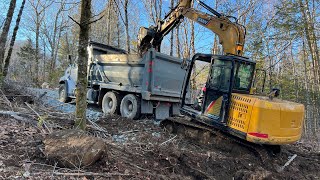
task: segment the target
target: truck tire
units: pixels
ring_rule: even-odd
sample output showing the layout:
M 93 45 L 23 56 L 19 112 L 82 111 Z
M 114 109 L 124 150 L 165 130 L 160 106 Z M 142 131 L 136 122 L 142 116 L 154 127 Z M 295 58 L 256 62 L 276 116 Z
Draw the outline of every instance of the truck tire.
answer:
M 59 101 L 64 103 L 68 103 L 71 102 L 72 99 L 69 97 L 68 98 L 67 91 L 67 85 L 65 84 L 60 84 L 59 89 Z
M 105 115 L 106 114 L 113 115 L 119 112 L 120 108 L 120 98 L 118 94 L 114 92 L 110 91 L 104 95 L 102 102 L 102 109 Z
M 137 119 L 140 117 L 141 111 L 141 104 L 140 99 L 136 96 L 132 94 L 125 95 L 121 102 L 120 109 L 121 116 L 130 119 Z

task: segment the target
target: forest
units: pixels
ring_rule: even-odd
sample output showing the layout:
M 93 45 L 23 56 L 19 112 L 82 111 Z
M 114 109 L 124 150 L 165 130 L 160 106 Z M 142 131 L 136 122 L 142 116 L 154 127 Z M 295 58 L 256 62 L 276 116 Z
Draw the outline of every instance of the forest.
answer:
M 244 55 L 257 62 L 259 67 L 267 71 L 266 92 L 275 87 L 281 89 L 281 98 L 303 103 L 306 108 L 306 116 L 305 131 L 313 137 L 320 125 L 319 96 L 320 85 L 319 50 L 318 46 L 319 28 L 319 2 L 306 0 L 288 1 L 264 1 L 246 0 L 245 2 L 236 0 L 230 1 L 204 1 L 220 13 L 236 17 L 240 23 L 246 27 L 246 37 Z M 77 55 L 77 46 L 79 35 L 79 28 L 75 21 L 79 20 L 79 2 L 66 0 L 56 1 L 29 0 L 12 2 L 8 0 L 2 0 L 0 5 L 3 10 L 0 16 L 0 26 L 3 31 L 1 35 L 1 61 L 8 73 L 7 78 L 37 86 L 47 81 L 52 87 L 57 86 L 57 80 L 69 63 L 68 54 L 75 59 Z M 157 19 L 162 19 L 178 1 L 170 0 L 144 0 L 140 1 L 112 0 L 108 1 L 92 0 L 92 17 L 96 22 L 92 23 L 90 31 L 90 40 L 118 47 L 131 52 L 136 52 L 137 36 L 140 26 L 148 27 L 157 23 Z M 180 58 L 190 58 L 196 53 L 206 53 L 221 54 L 222 52 L 218 37 L 213 33 L 198 24 L 185 18 L 178 27 L 165 38 L 162 44 L 162 52 Z M 20 28 L 16 36 L 10 57 L 6 53 L 10 47 L 10 43 L 16 24 Z M 22 11 L 22 4 L 26 4 L 21 15 L 20 25 L 13 21 L 18 18 L 19 7 Z M 12 16 L 8 18 L 6 13 L 10 7 Z M 195 3 L 197 9 L 205 11 L 199 4 Z M 10 59 L 10 66 L 8 60 L 4 61 L 5 58 Z M 8 24 L 7 19 L 13 22 Z

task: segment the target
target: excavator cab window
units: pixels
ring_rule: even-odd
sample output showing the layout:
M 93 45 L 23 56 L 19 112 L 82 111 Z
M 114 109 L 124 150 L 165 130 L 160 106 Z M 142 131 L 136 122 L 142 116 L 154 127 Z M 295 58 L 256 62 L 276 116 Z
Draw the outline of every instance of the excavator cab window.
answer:
M 212 89 L 217 90 L 224 92 L 228 92 L 230 87 L 230 78 L 231 74 L 232 64 L 230 61 L 227 61 L 215 60 L 215 62 L 211 69 L 207 85 L 208 85 L 208 87 Z
M 255 64 L 238 61 L 235 63 L 236 65 L 234 73 L 235 74 L 234 81 L 233 92 L 244 93 L 249 93 L 253 79 L 254 73 L 254 68 L 256 67 L 253 65 Z

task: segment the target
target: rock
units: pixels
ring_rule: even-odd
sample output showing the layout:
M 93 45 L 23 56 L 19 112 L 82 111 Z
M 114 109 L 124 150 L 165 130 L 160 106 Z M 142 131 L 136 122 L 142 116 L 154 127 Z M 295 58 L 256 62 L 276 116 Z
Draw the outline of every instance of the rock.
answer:
M 43 89 L 49 89 L 49 83 L 45 82 L 41 85 L 42 90 Z
M 45 149 L 44 153 L 49 159 L 59 163 L 60 167 L 61 166 L 72 168 L 77 168 L 87 166 L 94 164 L 98 160 L 99 160 L 104 153 L 106 146 L 102 140 L 98 138 L 86 135 L 84 131 L 78 130 L 65 130 L 63 131 L 56 131 L 50 134 L 44 139 Z

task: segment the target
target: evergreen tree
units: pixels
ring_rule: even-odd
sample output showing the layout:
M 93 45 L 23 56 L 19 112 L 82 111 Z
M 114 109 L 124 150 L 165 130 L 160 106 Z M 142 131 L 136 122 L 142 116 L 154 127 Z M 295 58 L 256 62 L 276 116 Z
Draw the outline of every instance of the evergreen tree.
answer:
M 36 50 L 33 46 L 31 39 L 28 39 L 26 44 L 20 48 L 19 52 L 17 52 L 19 59 L 20 64 L 19 62 L 20 67 L 16 67 L 14 70 L 14 75 L 20 74 L 28 77 L 32 77 L 33 82 L 36 82 L 36 76 L 34 76 L 34 62 L 36 51 Z

